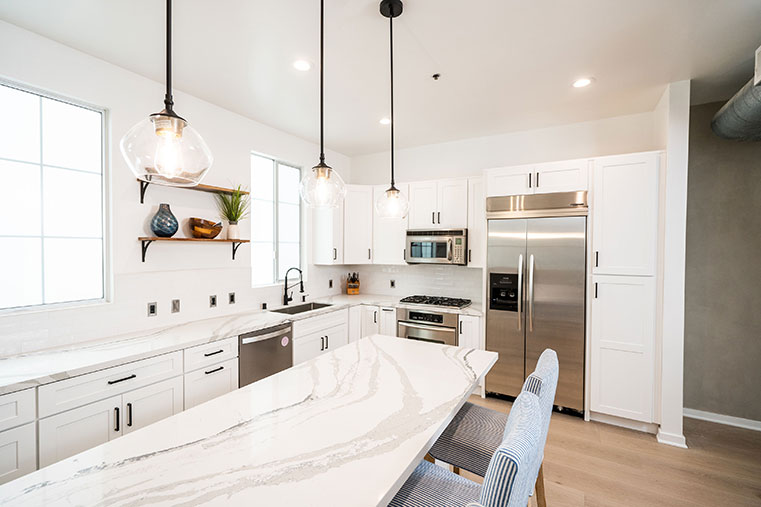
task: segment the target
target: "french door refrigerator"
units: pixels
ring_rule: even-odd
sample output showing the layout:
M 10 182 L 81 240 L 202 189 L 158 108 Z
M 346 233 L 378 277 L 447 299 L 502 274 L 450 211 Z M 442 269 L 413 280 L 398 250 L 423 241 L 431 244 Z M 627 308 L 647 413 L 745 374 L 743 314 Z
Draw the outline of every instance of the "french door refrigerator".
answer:
M 487 288 L 488 292 L 486 348 L 499 353 L 499 359 L 486 378 L 486 392 L 517 396 L 526 377 L 535 369 L 538 358 L 547 347 L 556 350 L 559 363 L 559 377 L 555 400 L 555 406 L 584 412 L 584 373 L 587 207 L 586 192 L 566 193 L 487 198 L 488 239 L 487 260 Z

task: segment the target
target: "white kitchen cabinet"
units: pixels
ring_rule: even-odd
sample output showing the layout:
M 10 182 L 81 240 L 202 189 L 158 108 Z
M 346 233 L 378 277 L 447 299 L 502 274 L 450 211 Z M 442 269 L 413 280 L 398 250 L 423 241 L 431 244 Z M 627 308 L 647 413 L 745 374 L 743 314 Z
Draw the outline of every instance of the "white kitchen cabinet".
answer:
M 406 232 L 408 227 L 408 217 L 401 219 L 383 218 L 378 215 L 373 204 L 373 219 L 372 225 L 373 245 L 373 263 L 385 265 L 405 265 Z M 373 187 L 373 203 L 388 189 L 388 185 Z M 395 185 L 405 196 L 409 197 L 409 185 Z
M 468 200 L 468 182 L 467 178 L 457 178 L 437 181 L 438 194 L 437 227 L 445 229 L 466 228 L 467 224 Z
M 331 265 L 344 263 L 344 204 L 342 201 L 336 208 L 312 208 L 312 262 L 316 265 Z
M 223 362 L 207 366 L 184 375 L 184 409 L 189 409 L 214 398 L 221 396 L 238 388 L 239 373 L 238 368 L 238 357 Z
M 238 351 L 239 341 L 238 336 L 233 336 L 225 339 L 212 342 L 185 349 L 183 353 L 184 357 L 184 372 L 193 371 L 212 364 L 216 364 L 239 356 Z
M 0 484 L 8 482 L 37 469 L 37 443 L 35 423 L 31 422 L 22 426 L 0 432 Z
M 319 356 L 324 353 L 334 350 L 344 345 L 348 344 L 348 328 L 346 324 L 342 324 L 337 326 L 302 337 L 294 340 L 293 346 L 294 364 L 299 364 Z
M 438 210 L 438 187 L 436 181 L 415 182 L 409 185 L 409 229 L 431 229 L 436 227 L 436 213 Z
M 363 338 L 369 336 L 380 333 L 380 306 L 362 305 L 361 337 Z
M 380 313 L 379 334 L 387 336 L 397 336 L 397 321 L 396 308 L 390 307 L 380 307 Z
M 122 397 L 123 429 L 123 434 L 126 434 L 183 411 L 183 377 L 179 376 L 126 393 Z
M 0 431 L 34 421 L 36 412 L 36 397 L 34 387 L 0 396 Z
M 468 179 L 468 216 L 467 220 L 468 234 L 468 267 L 484 268 L 486 260 L 486 224 L 484 178 L 480 177 L 472 177 Z
M 41 468 L 104 443 L 121 436 L 123 427 L 122 420 L 122 395 L 112 397 L 39 420 L 39 462 Z
M 540 164 L 535 167 L 534 178 L 532 182 L 534 193 L 546 193 L 580 191 L 587 190 L 588 186 L 588 169 L 590 163 L 588 159 L 582 159 L 578 160 L 574 160 Z
M 653 421 L 654 389 L 654 353 L 656 300 L 655 277 L 598 275 L 593 277 L 591 319 L 591 411 L 649 423 Z
M 361 332 L 362 320 L 362 305 L 357 305 L 349 308 L 348 321 L 348 342 L 354 342 L 362 338 Z
M 658 227 L 658 176 L 659 156 L 658 152 L 598 158 L 594 162 L 593 233 L 593 273 L 598 274 L 627 275 L 655 275 L 656 269 Z
M 468 348 L 481 349 L 481 333 L 480 318 L 476 316 L 459 315 L 459 331 L 458 346 Z
M 372 263 L 373 229 L 373 186 L 347 185 L 347 191 L 344 203 L 344 263 L 351 265 Z
M 533 194 L 534 165 L 528 166 L 505 167 L 488 169 L 485 171 L 486 193 L 487 197 L 497 196 L 520 195 Z M 531 183 L 528 181 L 531 177 Z

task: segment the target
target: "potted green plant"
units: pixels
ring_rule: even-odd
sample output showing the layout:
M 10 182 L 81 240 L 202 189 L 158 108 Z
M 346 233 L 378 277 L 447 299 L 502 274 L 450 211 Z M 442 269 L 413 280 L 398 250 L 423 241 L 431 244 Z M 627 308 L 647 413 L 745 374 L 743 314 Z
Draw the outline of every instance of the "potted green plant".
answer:
M 250 201 L 249 194 L 247 194 L 240 184 L 230 193 L 216 193 L 216 202 L 221 218 L 228 221 L 227 239 L 240 239 L 238 227 L 238 222 L 248 217 L 249 213 Z

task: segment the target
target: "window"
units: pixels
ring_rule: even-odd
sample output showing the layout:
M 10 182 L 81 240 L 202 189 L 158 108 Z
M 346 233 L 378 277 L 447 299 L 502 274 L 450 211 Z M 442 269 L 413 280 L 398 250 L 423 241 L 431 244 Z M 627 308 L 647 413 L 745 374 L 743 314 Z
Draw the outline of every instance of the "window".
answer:
M 104 298 L 103 112 L 6 85 L 0 83 L 0 215 L 3 221 L 0 233 L 0 309 L 99 299 Z
M 257 286 L 272 284 L 284 278 L 287 270 L 291 267 L 301 267 L 301 204 L 299 189 L 301 169 L 263 156 L 251 154 L 252 186 L 251 220 L 252 232 L 251 239 L 252 257 L 252 285 Z

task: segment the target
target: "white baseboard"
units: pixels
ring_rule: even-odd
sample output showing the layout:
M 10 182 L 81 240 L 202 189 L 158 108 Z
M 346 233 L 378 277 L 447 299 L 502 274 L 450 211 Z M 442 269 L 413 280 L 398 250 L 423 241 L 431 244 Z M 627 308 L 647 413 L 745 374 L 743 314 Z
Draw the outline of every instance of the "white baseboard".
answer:
M 669 445 L 686 449 L 687 448 L 686 441 L 684 436 L 680 434 L 667 433 L 659 430 L 656 436 L 658 442 L 662 444 Z
M 649 423 L 642 422 L 596 412 L 590 412 L 589 414 L 590 420 L 634 430 L 654 434 L 658 433 L 658 425 Z
M 731 416 L 708 412 L 694 409 L 684 408 L 683 413 L 685 417 L 707 421 L 731 426 L 758 431 L 761 431 L 761 421 L 759 421 Z

